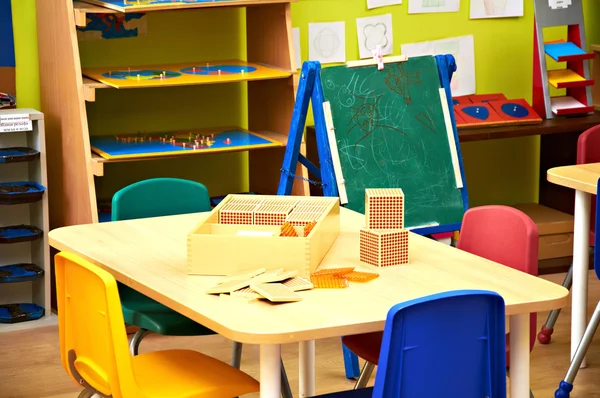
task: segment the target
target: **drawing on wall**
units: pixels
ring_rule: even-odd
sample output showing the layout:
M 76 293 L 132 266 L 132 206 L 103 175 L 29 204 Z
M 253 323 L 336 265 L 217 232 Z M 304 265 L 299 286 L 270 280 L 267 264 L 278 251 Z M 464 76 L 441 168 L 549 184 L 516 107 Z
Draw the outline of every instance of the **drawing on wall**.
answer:
M 300 29 L 298 28 L 293 28 L 292 31 L 294 49 L 295 63 L 295 68 L 297 69 L 301 69 L 302 67 L 301 49 L 300 38 Z
M 77 27 L 78 38 L 82 40 L 116 39 L 136 37 L 147 35 L 147 18 L 145 14 L 133 13 L 131 14 L 87 14 L 87 27 Z
M 550 8 L 554 10 L 561 9 L 565 9 L 572 5 L 572 0 L 549 0 L 549 4 Z
M 402 0 L 367 0 L 367 8 L 370 9 L 393 5 L 397 5 L 402 4 Z
M 450 12 L 458 12 L 460 9 L 460 0 L 409 0 L 409 14 L 427 13 Z
M 392 54 L 393 46 L 392 15 L 390 14 L 376 16 L 363 18 L 357 18 L 357 27 L 359 50 L 359 54 L 360 58 L 371 58 L 373 55 L 372 50 L 376 48 L 377 45 L 380 45 L 382 50 L 382 55 L 387 55 Z
M 399 64 L 397 68 L 385 68 L 387 72 L 387 77 L 383 80 L 390 90 L 395 92 L 404 99 L 405 105 L 410 105 L 412 101 L 410 90 L 410 85 L 420 85 L 421 83 L 419 73 L 409 74 L 405 72 L 403 64 Z
M 345 45 L 345 22 L 330 22 L 328 23 L 309 23 L 309 56 L 310 60 L 321 62 L 323 64 L 329 63 L 346 62 Z
M 457 70 L 453 75 L 451 83 L 452 96 L 458 96 L 475 94 L 476 90 L 475 65 L 474 52 L 474 40 L 472 35 L 439 40 L 401 45 L 402 54 L 411 57 L 429 55 L 452 54 L 456 60 Z
M 512 17 L 520 17 L 524 15 L 524 5 L 523 0 L 471 0 L 470 5 L 470 18 L 473 19 L 495 18 Z

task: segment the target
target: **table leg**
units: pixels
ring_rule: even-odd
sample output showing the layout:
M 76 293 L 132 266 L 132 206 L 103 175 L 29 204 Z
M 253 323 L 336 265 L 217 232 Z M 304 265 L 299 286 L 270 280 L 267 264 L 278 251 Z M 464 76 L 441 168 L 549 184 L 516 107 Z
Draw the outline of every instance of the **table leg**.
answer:
M 587 316 L 588 280 L 589 254 L 589 234 L 590 226 L 591 194 L 577 190 L 575 198 L 574 225 L 573 271 L 572 296 L 571 347 L 571 359 L 573 358 L 586 328 Z M 587 366 L 585 357 L 581 365 L 582 369 Z
M 315 340 L 305 341 L 299 343 L 299 394 L 300 398 L 311 397 L 315 395 Z
M 281 398 L 281 345 L 260 345 L 260 398 Z
M 510 315 L 510 398 L 530 398 L 530 346 L 529 338 L 530 330 L 530 314 L 524 314 Z

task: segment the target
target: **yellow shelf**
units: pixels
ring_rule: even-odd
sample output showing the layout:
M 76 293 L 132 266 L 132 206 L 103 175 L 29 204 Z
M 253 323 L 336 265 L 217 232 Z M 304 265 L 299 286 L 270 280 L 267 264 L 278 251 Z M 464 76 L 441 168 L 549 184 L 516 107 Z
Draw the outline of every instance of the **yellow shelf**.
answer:
M 563 69 L 559 70 L 552 70 L 548 71 L 548 78 L 549 84 L 558 89 L 565 88 L 582 86 L 589 85 L 593 84 L 593 81 L 589 81 L 584 78 L 575 72 L 571 70 L 567 69 Z
M 151 0 L 111 0 L 107 1 L 99 0 L 81 0 L 74 3 L 76 15 L 82 15 L 94 13 L 131 13 L 161 11 L 167 11 L 191 9 L 222 7 L 244 7 L 252 5 L 260 5 L 282 3 L 291 3 L 299 0 L 237 0 L 201 1 L 193 3 L 183 1 L 170 3 L 160 2 L 154 2 Z M 83 19 L 76 19 L 78 26 L 86 26 L 78 24 L 85 20 L 85 16 Z
M 221 148 L 213 150 L 209 149 L 205 150 L 150 153 L 129 156 L 106 158 L 96 153 L 92 153 L 91 161 L 92 163 L 92 173 L 96 176 L 104 176 L 104 165 L 108 163 L 117 163 L 139 161 L 165 159 L 177 158 L 193 156 L 198 156 L 222 153 L 227 153 L 258 150 L 270 147 L 285 147 L 287 144 L 287 136 L 273 132 L 267 131 L 262 131 L 259 133 L 252 133 L 271 142 L 269 145 L 233 146 L 230 148 Z M 202 129 L 194 130 L 198 133 L 204 131 L 207 133 L 229 129 L 231 128 L 212 128 L 208 129 Z M 156 133 L 157 136 L 165 134 Z
M 284 70 L 273 66 L 236 60 L 225 60 L 219 61 L 174 64 L 121 67 L 82 68 L 83 75 L 84 95 L 86 100 L 91 102 L 95 101 L 95 90 L 110 87 L 122 89 L 129 88 L 169 87 L 209 84 L 220 84 L 225 83 L 288 78 L 295 72 Z M 166 78 L 159 77 L 163 72 Z

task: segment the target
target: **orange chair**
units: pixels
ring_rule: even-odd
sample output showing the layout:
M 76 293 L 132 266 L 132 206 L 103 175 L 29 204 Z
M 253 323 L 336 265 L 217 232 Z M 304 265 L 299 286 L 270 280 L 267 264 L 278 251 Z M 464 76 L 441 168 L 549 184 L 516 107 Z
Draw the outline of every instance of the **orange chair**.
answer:
M 116 280 L 112 275 L 75 255 L 63 252 L 55 256 L 61 358 L 64 368 L 74 381 L 86 388 L 79 397 L 89 397 L 93 394 L 114 398 L 228 398 L 259 391 L 259 383 L 251 377 L 221 361 L 191 350 L 166 350 L 130 356 Z

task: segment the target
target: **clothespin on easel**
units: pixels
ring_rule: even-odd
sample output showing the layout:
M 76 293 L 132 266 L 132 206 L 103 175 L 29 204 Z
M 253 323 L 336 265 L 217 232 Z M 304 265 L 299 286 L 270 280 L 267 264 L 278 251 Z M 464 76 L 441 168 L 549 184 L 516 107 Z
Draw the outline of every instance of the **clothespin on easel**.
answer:
M 383 57 L 381 53 L 381 47 L 377 46 L 378 48 L 372 50 L 374 55 L 372 59 L 368 59 L 355 61 L 349 61 L 345 63 L 348 68 L 359 67 L 374 65 L 378 65 L 378 70 L 384 70 L 384 64 L 389 63 L 405 62 L 408 61 L 408 57 L 405 55 Z
M 378 67 L 378 70 L 382 70 L 384 69 L 384 65 L 382 52 L 381 45 L 377 45 L 375 49 L 372 49 L 373 57 Z

